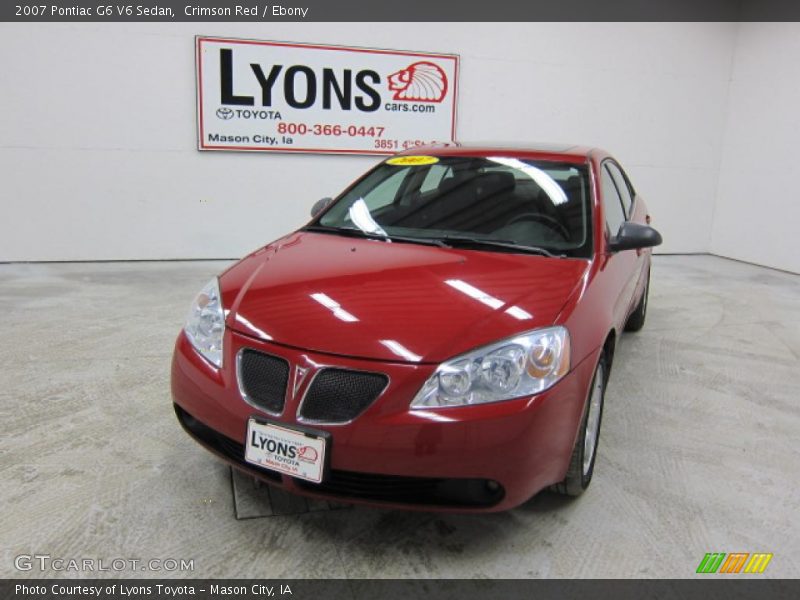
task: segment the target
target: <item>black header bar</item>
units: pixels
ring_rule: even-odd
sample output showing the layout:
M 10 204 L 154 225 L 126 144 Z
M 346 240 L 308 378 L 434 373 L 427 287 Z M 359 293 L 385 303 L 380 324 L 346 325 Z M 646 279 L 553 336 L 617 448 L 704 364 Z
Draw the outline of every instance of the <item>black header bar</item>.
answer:
M 381 2 L 374 0 L 287 0 L 273 3 L 262 0 L 128 0 L 4 0 L 0 5 L 0 22 L 168 22 L 173 21 L 196 22 L 282 22 L 287 21 L 350 22 L 477 22 L 592 21 L 596 22 L 643 21 L 800 21 L 800 3 L 795 0 L 454 0 L 399 0 L 392 2 Z
M 108 579 L 0 580 L 0 597 L 6 600 L 207 600 L 222 598 L 250 598 L 258 600 L 404 600 L 411 598 L 422 600 L 484 600 L 496 598 L 506 600 L 565 600 L 593 598 L 613 598 L 617 600 L 671 599 L 696 600 L 794 599 L 800 596 L 800 580 L 754 579 L 754 575 L 727 577 L 712 575 L 690 580 L 460 580 L 252 580 L 166 579 L 158 580 Z

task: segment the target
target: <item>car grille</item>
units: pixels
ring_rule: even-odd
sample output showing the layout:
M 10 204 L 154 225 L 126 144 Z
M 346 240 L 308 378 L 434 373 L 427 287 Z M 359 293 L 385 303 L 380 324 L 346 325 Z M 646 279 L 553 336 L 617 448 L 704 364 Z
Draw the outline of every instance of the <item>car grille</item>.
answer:
M 242 350 L 239 356 L 238 373 L 240 387 L 248 402 L 271 413 L 279 414 L 283 411 L 290 367 L 286 360 L 246 348 Z
M 504 489 L 494 481 L 482 479 L 460 479 L 399 476 L 335 470 L 331 469 L 325 481 L 318 484 L 300 480 L 295 480 L 298 486 L 309 491 L 345 498 L 414 505 L 478 507 L 489 507 L 501 501 L 505 494 Z
M 327 368 L 316 374 L 304 399 L 300 411 L 300 416 L 306 420 L 329 423 L 341 423 L 351 421 L 364 411 L 384 390 L 388 384 L 388 377 L 382 374 Z

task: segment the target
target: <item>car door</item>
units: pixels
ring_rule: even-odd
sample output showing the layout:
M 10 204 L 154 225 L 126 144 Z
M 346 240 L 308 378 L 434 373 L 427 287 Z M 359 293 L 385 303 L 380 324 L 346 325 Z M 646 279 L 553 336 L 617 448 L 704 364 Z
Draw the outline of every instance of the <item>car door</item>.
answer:
M 620 165 L 610 158 L 606 164 L 620 194 L 627 221 L 643 224 L 648 224 L 646 212 L 641 201 L 637 201 L 637 196 L 627 176 L 622 169 Z M 647 274 L 648 258 L 650 254 L 650 249 L 638 249 L 634 251 L 637 258 L 636 271 L 636 282 L 632 296 L 631 311 L 636 298 L 640 295 L 636 292 L 644 287 Z
M 627 186 L 622 191 L 614 176 L 615 170 L 620 180 L 624 179 L 613 161 L 607 159 L 601 163 L 600 183 L 601 187 L 601 198 L 605 220 L 606 246 L 603 269 L 609 281 L 610 292 L 613 297 L 613 321 L 619 331 L 623 328 L 630 310 L 639 277 L 640 267 L 640 257 L 635 249 L 613 252 L 608 249 L 608 240 L 616 235 L 623 223 L 628 220 L 633 201 Z M 624 198 L 628 199 L 628 206 L 626 207 Z

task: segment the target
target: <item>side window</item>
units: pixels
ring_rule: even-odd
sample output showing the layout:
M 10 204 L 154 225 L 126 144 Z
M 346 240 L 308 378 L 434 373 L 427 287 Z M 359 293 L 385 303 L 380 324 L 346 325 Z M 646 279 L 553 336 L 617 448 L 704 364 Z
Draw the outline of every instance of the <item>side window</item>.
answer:
M 619 193 L 606 164 L 604 164 L 601 175 L 602 198 L 606 221 L 608 227 L 611 235 L 615 235 L 626 218 L 623 209 Z
M 629 217 L 632 213 L 633 198 L 627 182 L 619 167 L 615 164 L 607 161 L 606 165 L 610 172 L 613 178 L 617 188 L 621 196 L 626 216 Z
M 395 200 L 399 189 L 405 178 L 408 174 L 408 169 L 399 169 L 398 171 L 387 178 L 377 185 L 364 196 L 364 200 L 368 208 L 372 211 L 389 205 Z

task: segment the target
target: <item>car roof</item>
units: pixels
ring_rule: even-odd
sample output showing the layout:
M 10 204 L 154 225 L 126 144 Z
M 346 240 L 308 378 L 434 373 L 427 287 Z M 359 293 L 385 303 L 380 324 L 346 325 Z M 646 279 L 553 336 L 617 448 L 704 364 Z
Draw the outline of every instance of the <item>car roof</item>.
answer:
M 429 154 L 442 157 L 447 156 L 469 156 L 486 157 L 497 156 L 553 160 L 559 160 L 567 162 L 584 163 L 588 160 L 589 156 L 595 154 L 606 155 L 606 152 L 596 148 L 571 144 L 536 143 L 532 144 L 496 143 L 469 143 L 451 142 L 410 148 L 400 153 L 402 155 L 410 155 Z

